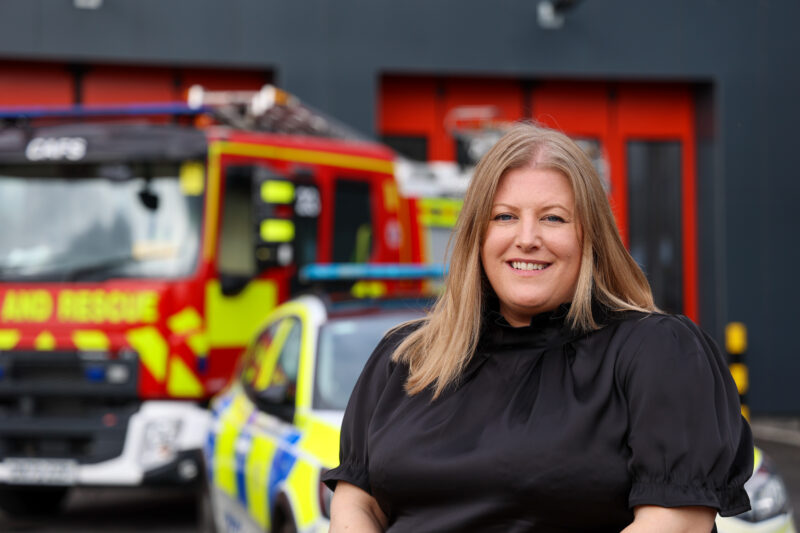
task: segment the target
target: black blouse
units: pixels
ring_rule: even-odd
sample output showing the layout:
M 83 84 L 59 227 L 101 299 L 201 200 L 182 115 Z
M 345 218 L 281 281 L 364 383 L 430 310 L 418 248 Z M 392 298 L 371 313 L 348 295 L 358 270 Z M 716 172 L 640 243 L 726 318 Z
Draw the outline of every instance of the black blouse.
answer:
M 714 342 L 687 318 L 673 315 L 629 313 L 604 315 L 604 328 L 577 336 L 564 324 L 565 306 L 533 318 L 529 327 L 512 328 L 498 313 L 486 315 L 478 349 L 459 382 L 434 401 L 430 390 L 409 397 L 403 390 L 408 367 L 390 362 L 392 351 L 412 329 L 408 327 L 384 338 L 368 361 L 349 401 L 341 433 L 340 465 L 322 478 L 332 488 L 342 479 L 372 494 L 388 517 L 390 532 L 619 532 L 633 520 L 633 506 L 649 504 L 667 507 L 695 505 L 714 507 L 725 517 L 749 510 L 749 500 L 742 486 L 752 473 L 753 447 L 750 429 L 740 414 L 738 396 L 724 357 Z

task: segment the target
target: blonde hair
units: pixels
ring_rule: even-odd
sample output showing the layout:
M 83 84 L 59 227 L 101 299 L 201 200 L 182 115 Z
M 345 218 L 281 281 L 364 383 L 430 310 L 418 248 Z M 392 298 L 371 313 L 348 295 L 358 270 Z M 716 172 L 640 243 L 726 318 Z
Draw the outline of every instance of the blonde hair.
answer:
M 407 364 L 410 370 L 405 390 L 412 395 L 434 385 L 434 399 L 450 384 L 457 380 L 476 350 L 486 298 L 493 292 L 484 273 L 480 258 L 481 248 L 490 217 L 493 199 L 501 178 L 510 170 L 529 166 L 557 170 L 569 179 L 574 195 L 576 215 L 582 232 L 582 259 L 574 295 L 566 319 L 576 331 L 590 331 L 600 328 L 592 313 L 592 300 L 612 310 L 658 311 L 654 304 L 651 290 L 645 276 L 623 245 L 604 190 L 595 168 L 583 150 L 563 133 L 528 123 L 519 123 L 503 136 L 478 163 L 464 198 L 464 202 L 451 239 L 452 250 L 449 273 L 445 281 L 444 290 L 422 325 L 406 337 L 393 353 L 393 360 Z

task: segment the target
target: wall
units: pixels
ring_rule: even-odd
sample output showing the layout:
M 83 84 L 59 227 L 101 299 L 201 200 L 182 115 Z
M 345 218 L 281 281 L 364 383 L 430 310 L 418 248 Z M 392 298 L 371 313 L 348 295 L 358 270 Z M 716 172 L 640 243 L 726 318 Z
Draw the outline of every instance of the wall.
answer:
M 786 0 L 675 0 L 670 2 L 584 1 L 568 13 L 563 29 L 543 30 L 536 23 L 536 0 L 405 0 L 305 0 L 301 2 L 270 0 L 136 0 L 105 0 L 99 10 L 75 10 L 72 0 L 6 0 L 0 7 L 0 59 L 71 63 L 226 68 L 271 72 L 277 84 L 364 131 L 376 131 L 379 81 L 384 74 L 400 74 L 509 77 L 526 79 L 677 80 L 698 86 L 703 136 L 698 138 L 700 247 L 703 325 L 720 339 L 725 322 L 742 320 L 750 331 L 751 401 L 754 412 L 800 412 L 800 389 L 794 385 L 800 369 L 794 335 L 794 302 L 800 295 L 793 268 L 800 263 L 793 209 L 800 196 L 800 181 L 795 177 L 796 125 L 800 123 L 800 71 L 796 59 L 800 41 L 793 26 L 800 17 L 800 4 Z

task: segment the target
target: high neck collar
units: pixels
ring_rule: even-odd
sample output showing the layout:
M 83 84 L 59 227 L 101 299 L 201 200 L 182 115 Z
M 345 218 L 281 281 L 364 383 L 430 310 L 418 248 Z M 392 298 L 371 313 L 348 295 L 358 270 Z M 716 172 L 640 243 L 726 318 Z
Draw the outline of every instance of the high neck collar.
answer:
M 554 322 L 564 323 L 566 317 L 570 309 L 571 303 L 565 303 L 552 310 L 540 313 L 531 317 L 529 324 L 521 326 L 512 326 L 499 310 L 499 305 L 495 303 L 495 305 L 490 306 L 484 315 L 486 320 L 493 322 L 500 327 L 509 328 L 539 328 L 552 326 Z
M 563 304 L 553 310 L 534 315 L 528 325 L 517 327 L 512 326 L 499 311 L 499 305 L 490 305 L 497 302 L 491 302 L 489 307 L 483 315 L 483 321 L 481 337 L 481 345 L 488 349 L 506 349 L 521 346 L 533 347 L 540 346 L 546 346 L 558 341 L 565 342 L 571 335 L 571 329 L 565 321 L 570 308 L 570 304 Z

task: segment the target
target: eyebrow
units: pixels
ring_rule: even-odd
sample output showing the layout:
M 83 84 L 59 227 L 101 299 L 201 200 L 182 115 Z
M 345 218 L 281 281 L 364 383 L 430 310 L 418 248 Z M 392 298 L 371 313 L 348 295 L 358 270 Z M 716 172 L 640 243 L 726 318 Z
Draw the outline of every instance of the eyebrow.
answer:
M 567 212 L 571 213 L 572 211 L 565 206 L 559 203 L 555 203 L 551 204 L 548 204 L 541 207 L 542 210 L 547 210 L 557 208 L 561 209 Z M 514 209 L 519 209 L 519 206 L 503 203 L 496 203 L 492 205 L 492 209 L 495 209 L 499 207 L 502 207 Z

